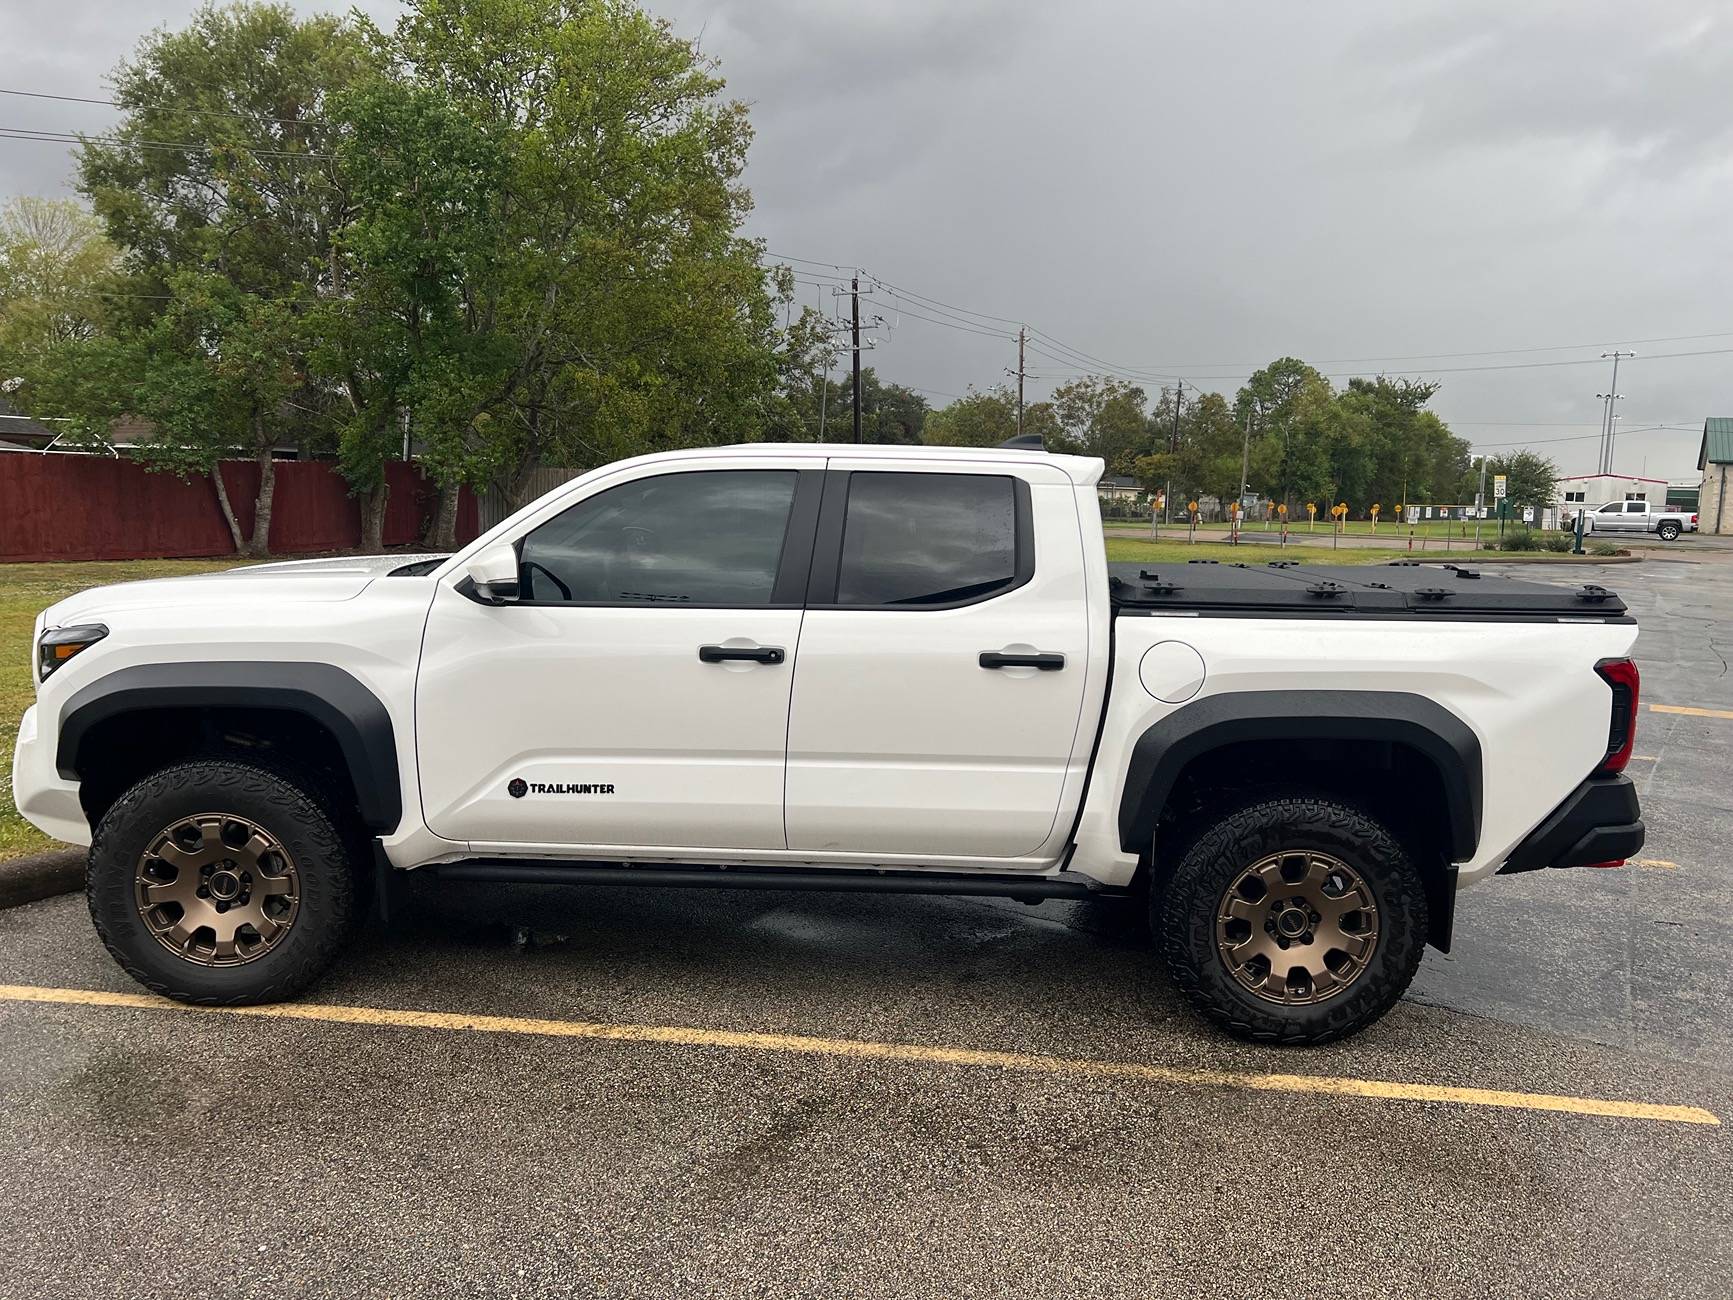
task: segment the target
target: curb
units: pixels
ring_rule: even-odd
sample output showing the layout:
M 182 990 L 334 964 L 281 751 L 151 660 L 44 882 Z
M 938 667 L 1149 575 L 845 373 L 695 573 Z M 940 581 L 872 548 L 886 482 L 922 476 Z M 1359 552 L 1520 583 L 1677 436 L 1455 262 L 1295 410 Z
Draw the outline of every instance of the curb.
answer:
M 1508 564 L 1533 563 L 1552 567 L 1584 564 L 1605 565 L 1635 564 L 1643 562 L 1644 557 L 1639 555 L 1609 556 L 1596 556 L 1554 555 L 1550 558 L 1520 553 L 1489 553 L 1473 555 L 1473 562 L 1477 564 Z
M 0 862 L 0 909 L 9 908 L 82 889 L 87 850 L 69 848 Z

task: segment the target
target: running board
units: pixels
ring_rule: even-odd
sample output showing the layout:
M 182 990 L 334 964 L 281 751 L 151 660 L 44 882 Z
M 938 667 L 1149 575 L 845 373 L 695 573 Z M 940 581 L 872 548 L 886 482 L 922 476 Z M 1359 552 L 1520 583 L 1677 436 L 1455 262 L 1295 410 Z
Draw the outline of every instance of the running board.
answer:
M 1075 873 L 1028 877 L 999 874 L 797 868 L 743 869 L 724 867 L 688 867 L 632 866 L 592 862 L 552 863 L 542 860 L 483 859 L 439 864 L 416 869 L 416 875 L 431 874 L 442 880 L 526 884 L 568 884 L 898 893 L 1002 897 L 1036 901 L 1049 898 L 1084 898 L 1122 895 L 1128 891 L 1103 885 Z

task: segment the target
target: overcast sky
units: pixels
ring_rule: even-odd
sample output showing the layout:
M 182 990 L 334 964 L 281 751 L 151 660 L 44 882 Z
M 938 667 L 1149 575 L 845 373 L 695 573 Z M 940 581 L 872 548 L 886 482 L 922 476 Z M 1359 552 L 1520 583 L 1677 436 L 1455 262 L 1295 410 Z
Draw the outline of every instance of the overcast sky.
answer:
M 1692 478 L 1703 416 L 1733 411 L 1733 9 L 1713 3 L 1464 0 L 1346 3 L 1008 3 L 1003 0 L 657 0 L 651 5 L 720 60 L 732 93 L 753 104 L 752 228 L 778 254 L 865 271 L 929 302 L 878 294 L 877 310 L 895 324 L 869 359 L 886 377 L 927 390 L 931 401 L 1000 381 L 1015 362 L 1015 321 L 1040 331 L 1028 362 L 1036 395 L 1098 358 L 1156 388 L 1170 375 L 1231 393 L 1239 377 L 1276 355 L 1295 354 L 1331 374 L 1420 371 L 1443 383 L 1434 408 L 1481 450 L 1528 444 L 1571 473 L 1592 471 L 1610 366 L 1597 356 L 1617 344 L 1640 354 L 1620 367 L 1620 471 Z M 104 74 L 151 24 L 185 20 L 185 1 L 0 0 L 8 56 L 0 87 L 102 96 Z M 69 158 L 55 145 L 0 139 L 0 192 L 64 192 Z M 0 126 L 95 130 L 111 119 L 108 110 L 0 96 Z M 802 300 L 831 308 L 828 292 L 807 283 Z

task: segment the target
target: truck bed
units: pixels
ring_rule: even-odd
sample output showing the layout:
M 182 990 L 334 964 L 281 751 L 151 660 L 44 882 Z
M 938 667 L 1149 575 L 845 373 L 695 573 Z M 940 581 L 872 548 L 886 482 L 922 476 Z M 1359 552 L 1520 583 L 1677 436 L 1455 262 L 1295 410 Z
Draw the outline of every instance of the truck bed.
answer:
M 1510 578 L 1469 563 L 1428 563 L 1401 561 L 1371 566 L 1318 565 L 1286 560 L 1255 564 L 1213 559 L 1194 559 L 1183 562 L 1155 564 L 1109 563 L 1111 597 L 1116 616 L 1144 616 L 1175 613 L 1199 616 L 1346 619 L 1411 619 L 1453 621 L 1634 622 L 1621 598 L 1595 583 L 1530 581 Z

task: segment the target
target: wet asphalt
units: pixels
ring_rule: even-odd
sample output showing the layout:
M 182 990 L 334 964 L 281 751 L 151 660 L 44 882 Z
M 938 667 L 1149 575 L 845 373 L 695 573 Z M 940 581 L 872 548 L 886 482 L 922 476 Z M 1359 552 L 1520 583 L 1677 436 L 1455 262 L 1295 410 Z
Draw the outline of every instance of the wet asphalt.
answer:
M 1704 1106 L 1727 1127 L 711 1046 L 679 1046 L 203 1015 L 167 1009 L 0 1003 L 0 1300 L 70 1296 L 1717 1296 L 1733 1293 L 1733 998 L 1733 719 L 1644 713 L 1635 749 L 1653 866 L 1504 877 L 1460 895 L 1453 953 L 1429 952 L 1408 1000 L 1354 1041 L 1304 1053 L 1248 1047 L 1201 1027 L 1155 967 L 1137 916 L 1127 905 L 650 890 L 419 887 L 391 932 L 369 931 L 311 996 L 321 1003 L 793 1034 L 1249 1072 L 1287 1072 Z M 1733 556 L 1537 575 L 1614 586 L 1639 613 L 1645 701 L 1733 711 Z M 0 983 L 136 992 L 96 943 L 79 897 L 0 911 Z

